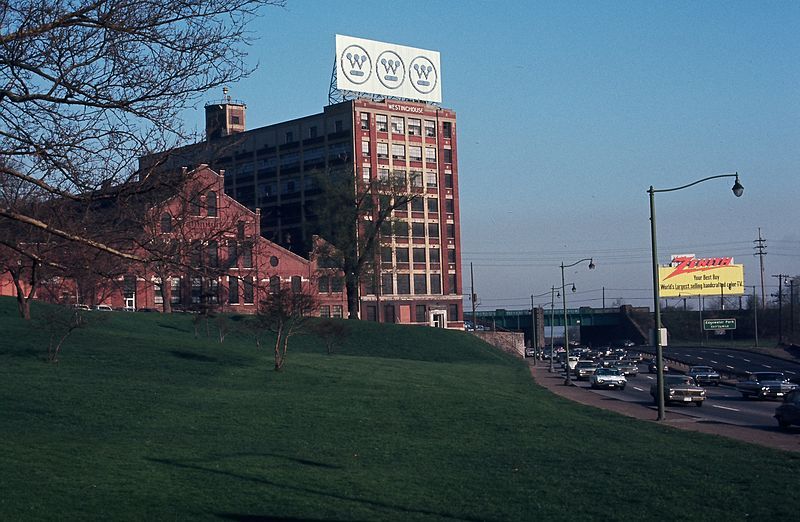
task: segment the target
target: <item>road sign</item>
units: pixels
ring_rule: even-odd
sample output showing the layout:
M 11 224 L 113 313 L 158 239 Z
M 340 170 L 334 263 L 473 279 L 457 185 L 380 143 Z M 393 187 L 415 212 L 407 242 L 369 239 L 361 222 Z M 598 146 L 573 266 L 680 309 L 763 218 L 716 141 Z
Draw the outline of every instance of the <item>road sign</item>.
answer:
M 703 329 L 707 331 L 714 330 L 732 330 L 736 329 L 736 319 L 703 319 Z

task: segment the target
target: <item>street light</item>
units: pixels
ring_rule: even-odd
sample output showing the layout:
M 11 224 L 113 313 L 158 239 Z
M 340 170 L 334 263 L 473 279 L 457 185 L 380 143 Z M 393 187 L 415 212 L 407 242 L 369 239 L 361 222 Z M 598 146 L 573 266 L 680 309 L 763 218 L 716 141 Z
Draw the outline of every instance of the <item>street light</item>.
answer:
M 739 197 L 743 194 L 744 188 L 739 181 L 738 172 L 733 174 L 724 174 L 707 177 L 682 186 L 668 189 L 654 189 L 652 185 L 648 190 L 650 207 L 653 288 L 654 302 L 656 355 L 657 373 L 657 393 L 658 415 L 657 420 L 661 421 L 665 419 L 663 358 L 661 332 L 660 295 L 658 267 L 655 208 L 654 193 L 678 191 L 712 179 L 734 177 L 735 181 L 732 190 L 735 196 Z
M 565 331 L 564 333 L 565 355 L 566 375 L 564 384 L 568 386 L 573 385 L 570 378 L 569 355 L 569 342 L 567 316 L 566 294 L 564 270 L 566 268 L 575 266 L 585 261 L 589 261 L 588 267 L 590 270 L 595 268 L 592 258 L 585 258 L 565 266 L 563 262 L 560 264 L 562 284 L 561 289 Z M 571 291 L 574 293 L 576 290 L 575 284 L 572 283 Z

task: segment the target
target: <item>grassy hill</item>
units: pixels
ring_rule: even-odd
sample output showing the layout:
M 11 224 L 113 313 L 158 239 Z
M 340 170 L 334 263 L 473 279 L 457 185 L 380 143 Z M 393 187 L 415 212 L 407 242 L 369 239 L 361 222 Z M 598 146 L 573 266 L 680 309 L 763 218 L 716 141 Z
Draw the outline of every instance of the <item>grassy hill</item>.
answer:
M 34 306 L 31 324 L 18 320 L 13 299 L 0 298 L 0 503 L 0 520 L 422 520 L 510 521 L 586 519 L 622 520 L 751 519 L 795 515 L 800 496 L 793 484 L 800 471 L 800 456 L 641 422 L 565 401 L 534 385 L 523 362 L 499 352 L 467 334 L 427 328 L 347 322 L 351 336 L 330 356 L 319 339 L 301 336 L 292 343 L 284 372 L 273 372 L 270 352 L 258 351 L 238 320 L 222 345 L 212 323 L 197 339 L 190 315 L 86 312 L 90 324 L 67 339 L 59 364 L 45 362 L 48 338 L 54 323 L 46 306 Z

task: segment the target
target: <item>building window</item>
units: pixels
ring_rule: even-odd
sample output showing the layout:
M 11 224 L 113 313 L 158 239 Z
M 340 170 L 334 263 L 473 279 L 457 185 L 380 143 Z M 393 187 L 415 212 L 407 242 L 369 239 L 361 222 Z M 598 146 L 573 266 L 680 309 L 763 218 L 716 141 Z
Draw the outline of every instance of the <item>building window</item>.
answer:
M 213 304 L 217 304 L 219 301 L 219 280 L 213 279 L 208 282 L 207 302 Z
M 216 192 L 212 191 L 208 191 L 206 195 L 206 200 L 207 216 L 212 217 L 217 217 L 217 196 Z
M 343 316 L 343 309 L 342 305 L 333 305 L 332 308 L 332 316 L 335 318 L 342 318 Z
M 425 158 L 426 162 L 431 163 L 435 163 L 436 161 L 436 149 L 432 147 L 426 147 L 425 150 Z
M 431 248 L 430 250 L 429 248 L 429 253 L 430 263 L 440 263 L 440 252 L 439 248 Z
M 321 293 L 328 293 L 329 291 L 329 287 L 330 277 L 328 276 L 320 276 L 318 279 L 318 292 Z
M 389 295 L 394 294 L 393 278 L 391 274 L 381 274 L 381 293 L 384 295 Z
M 452 199 L 445 199 L 445 209 L 447 213 L 454 213 L 454 200 Z
M 342 293 L 344 285 L 344 281 L 343 277 L 337 276 L 333 276 L 331 283 L 331 291 L 334 293 Z
M 409 159 L 412 161 L 422 161 L 422 146 L 409 146 Z
M 412 222 L 412 238 L 425 238 L 425 227 L 424 223 L 418 222 Z
M 388 159 L 388 145 L 389 144 L 380 142 L 376 144 L 376 154 L 378 159 Z
M 228 304 L 238 304 L 239 302 L 238 282 L 238 278 L 234 277 L 228 277 Z
M 429 187 L 436 187 L 437 185 L 437 174 L 434 172 L 430 172 L 426 173 L 426 186 Z
M 407 222 L 403 221 L 398 221 L 394 223 L 394 235 L 398 237 L 408 237 L 409 227 Z
M 380 256 L 382 264 L 386 266 L 391 266 L 392 262 L 392 251 L 391 246 L 382 246 L 381 249 L 381 256 Z
M 371 176 L 371 167 L 369 166 L 363 166 L 362 169 L 362 180 L 366 183 L 370 182 Z
M 201 241 L 197 240 L 192 240 L 190 244 L 190 266 L 195 267 L 200 267 L 202 264 L 202 245 Z
M 415 305 L 415 322 L 420 323 L 425 323 L 427 319 L 426 318 L 426 305 Z
M 408 118 L 408 132 L 409 136 L 421 136 L 421 119 Z
M 388 304 L 384 306 L 384 321 L 387 323 L 395 323 L 395 309 L 394 305 Z
M 309 129 L 309 138 L 313 138 L 317 137 L 317 127 L 315 126 L 311 126 Z
M 448 262 L 451 263 L 455 263 L 456 261 L 456 250 L 454 249 L 448 249 Z
M 434 274 L 430 274 L 430 294 L 442 294 L 441 285 L 441 275 L 437 273 L 432 273 Z
M 278 276 L 272 276 L 269 278 L 269 282 L 270 292 L 273 293 L 280 291 L 280 277 Z
M 424 263 L 426 262 L 425 255 L 425 248 L 413 248 L 413 259 L 414 263 Z
M 325 318 L 329 318 L 330 316 L 330 306 L 328 305 L 321 305 L 320 308 L 320 317 Z
M 447 139 L 452 138 L 452 122 L 446 121 L 444 122 L 443 123 L 443 137 Z
M 376 125 L 376 130 L 379 132 L 388 132 L 388 120 L 386 115 L 377 114 L 375 117 Z
M 253 279 L 250 275 L 244 278 L 243 291 L 243 300 L 245 304 L 254 304 L 254 288 Z
M 369 158 L 370 156 L 370 142 L 368 141 L 362 141 L 361 147 L 362 151 L 362 157 Z
M 361 114 L 360 112 L 360 117 L 361 129 L 364 130 L 368 130 L 369 128 L 369 113 L 362 112 Z
M 409 263 L 409 249 L 406 247 L 398 247 L 396 250 L 396 257 L 397 263 Z
M 367 305 L 366 308 L 366 320 L 369 321 L 377 321 L 377 307 L 374 305 Z
M 439 208 L 438 205 L 438 198 L 428 198 L 427 201 L 428 212 L 431 213 L 438 213 Z
M 162 233 L 168 233 L 172 232 L 172 215 L 166 212 L 162 214 L 160 227 Z
M 452 164 L 452 150 L 450 149 L 444 149 L 443 152 L 444 158 L 444 162 L 448 164 Z
M 228 241 L 227 267 L 232 268 L 237 268 L 238 264 L 238 243 L 235 241 Z
M 389 169 L 387 168 L 379 168 L 378 173 L 378 180 L 381 181 L 388 181 L 389 177 Z
M 245 243 L 241 245 L 241 254 L 242 266 L 245 268 L 253 268 L 253 258 L 252 251 L 253 245 L 249 243 Z
M 425 136 L 428 137 L 435 137 L 436 135 L 436 126 L 434 121 L 430 120 L 425 120 L 424 124 L 425 130 Z
M 208 266 L 213 267 L 218 267 L 218 245 L 217 241 L 213 240 L 208 242 L 206 250 L 207 256 L 207 262 Z
M 391 125 L 392 133 L 397 134 L 405 134 L 404 123 L 404 117 L 391 116 Z
M 154 304 L 163 304 L 164 300 L 163 299 L 163 286 L 160 279 L 154 282 Z
M 200 196 L 199 192 L 193 192 L 190 198 L 189 203 L 190 211 L 190 215 L 195 216 L 200 216 L 201 212 Z
M 427 278 L 426 274 L 414 274 L 414 294 L 419 295 L 427 294 Z
M 459 312 L 458 305 L 456 304 L 449 304 L 448 307 L 448 319 L 452 321 L 458 321 Z
M 191 279 L 191 304 L 196 305 L 200 303 L 202 290 L 202 280 L 196 277 Z
M 411 172 L 411 186 L 417 188 L 423 188 L 423 179 L 422 172 L 413 170 Z
M 292 131 L 288 131 L 286 132 L 285 133 L 285 143 L 289 143 L 293 141 L 293 133 Z
M 446 224 L 446 231 L 447 237 L 451 238 L 455 238 L 455 224 L 451 223 L 447 223 L 449 224 Z
M 337 132 L 338 133 L 343 131 L 343 124 L 342 120 L 335 120 L 334 125 L 335 132 Z
M 453 175 L 449 173 L 445 173 L 444 175 L 445 187 L 448 188 L 453 188 Z
M 238 221 L 237 224 L 237 239 L 241 241 L 242 240 L 244 240 L 245 236 L 245 223 L 242 221 Z
M 428 236 L 431 238 L 438 238 L 439 236 L 439 224 L 437 223 L 429 223 L 428 226 Z
M 297 294 L 301 293 L 302 289 L 302 281 L 301 276 L 296 276 L 296 275 L 291 277 L 291 289 L 293 293 Z
M 170 298 L 171 304 L 181 304 L 181 278 L 173 278 L 171 281 L 171 296 Z
M 392 146 L 392 158 L 396 160 L 405 160 L 406 158 L 405 149 L 405 145 L 393 143 Z
M 410 294 L 410 278 L 409 274 L 397 274 L 397 293 L 401 295 L 406 295 Z
M 416 197 L 411 200 L 411 208 L 412 212 L 424 212 L 424 199 L 421 197 Z
M 451 294 L 457 294 L 458 292 L 457 288 L 456 287 L 456 274 L 449 274 L 448 277 L 448 293 Z

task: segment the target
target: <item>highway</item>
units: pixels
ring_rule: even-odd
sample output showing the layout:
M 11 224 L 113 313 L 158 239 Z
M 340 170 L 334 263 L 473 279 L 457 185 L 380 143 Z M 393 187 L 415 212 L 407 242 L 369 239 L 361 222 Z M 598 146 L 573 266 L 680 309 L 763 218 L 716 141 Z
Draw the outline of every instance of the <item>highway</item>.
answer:
M 702 408 L 692 404 L 684 405 L 667 405 L 665 415 L 680 413 L 704 422 L 712 422 L 723 423 L 756 429 L 777 430 L 777 423 L 773 416 L 776 407 L 780 404 L 780 400 L 759 400 L 743 399 L 733 386 L 726 383 L 719 386 L 706 386 L 706 399 Z M 680 360 L 691 364 L 712 366 L 722 373 L 733 376 L 736 372 L 755 371 L 785 371 L 789 377 L 800 375 L 800 364 L 776 359 L 747 352 L 705 348 L 696 350 L 679 348 L 664 357 L 671 361 Z M 647 373 L 647 364 L 640 364 L 640 373 L 636 376 L 627 376 L 628 382 L 625 390 L 591 390 L 588 381 L 574 381 L 576 385 L 585 388 L 588 392 L 619 400 L 637 403 L 643 407 L 652 409 L 655 418 L 656 408 L 649 387 L 656 382 L 656 375 Z

